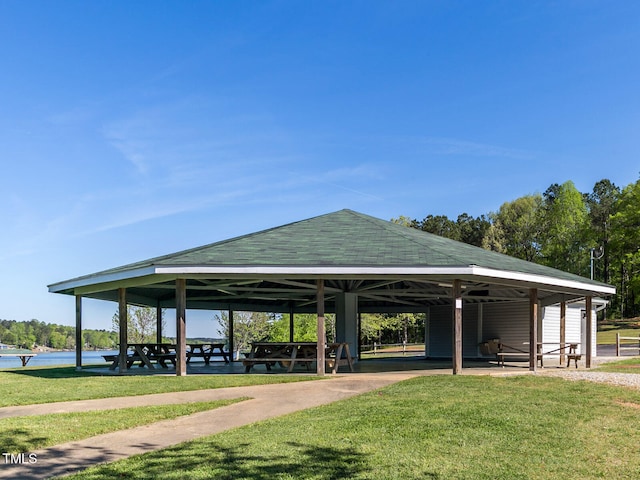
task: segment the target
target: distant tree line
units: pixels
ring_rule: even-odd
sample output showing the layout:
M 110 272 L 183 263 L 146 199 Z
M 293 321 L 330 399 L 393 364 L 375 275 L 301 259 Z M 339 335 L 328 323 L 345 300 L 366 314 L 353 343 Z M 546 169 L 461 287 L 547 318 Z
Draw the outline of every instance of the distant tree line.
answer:
M 609 180 L 603 179 L 596 183 L 591 192 L 579 192 L 571 180 L 561 184 L 553 184 L 542 194 L 531 194 L 503 203 L 497 212 L 491 212 L 475 218 L 464 213 L 453 220 L 443 215 L 429 215 L 421 220 L 400 216 L 395 222 L 438 235 L 587 277 L 591 276 L 591 257 L 596 258 L 593 262 L 593 279 L 617 286 L 617 295 L 611 299 L 609 315 L 628 318 L 640 315 L 640 180 L 621 189 Z
M 38 346 L 56 349 L 75 349 L 75 327 L 44 323 L 34 319 L 29 321 L 0 320 L 0 343 L 15 346 L 21 348 L 31 349 Z M 96 348 L 100 349 L 113 348 L 117 342 L 117 334 L 104 330 L 83 330 L 84 349 L 91 349 Z

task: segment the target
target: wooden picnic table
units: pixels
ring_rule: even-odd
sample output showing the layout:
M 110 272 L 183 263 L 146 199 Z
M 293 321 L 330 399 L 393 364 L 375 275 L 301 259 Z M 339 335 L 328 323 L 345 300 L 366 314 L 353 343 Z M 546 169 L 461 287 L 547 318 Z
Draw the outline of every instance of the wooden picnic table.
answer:
M 187 363 L 190 363 L 191 359 L 195 357 L 202 357 L 206 365 L 209 365 L 212 356 L 222 356 L 225 363 L 229 363 L 229 358 L 228 353 L 224 351 L 225 343 L 197 343 L 195 344 L 188 344 L 189 350 L 187 353 Z
M 27 365 L 30 359 L 37 355 L 38 354 L 32 353 L 23 353 L 20 352 L 16 353 L 0 353 L 0 357 L 16 357 L 20 359 L 23 367 Z
M 537 347 L 538 358 L 540 362 L 540 366 L 544 367 L 543 361 L 544 357 L 550 355 L 559 356 L 561 360 L 565 357 L 567 357 L 567 367 L 569 367 L 571 360 L 575 360 L 575 367 L 578 368 L 577 362 L 581 359 L 581 354 L 577 353 L 577 349 L 580 344 L 575 342 L 555 343 L 546 343 L 538 342 Z M 544 349 L 544 345 L 559 346 L 559 347 L 545 352 Z
M 134 343 L 128 344 L 128 348 L 133 350 L 132 359 L 132 365 L 139 360 L 141 368 L 145 366 L 150 369 L 154 369 L 153 361 L 157 362 L 162 368 L 168 368 L 166 362 L 169 361 L 175 366 L 176 362 L 176 344 L 158 343 Z
M 549 343 L 537 342 L 536 347 L 536 358 L 542 368 L 544 365 L 544 356 L 559 356 L 561 360 L 567 356 L 567 367 L 569 367 L 571 360 L 574 360 L 576 368 L 579 367 L 577 363 L 581 358 L 581 354 L 577 353 L 577 349 L 580 344 L 575 342 L 564 342 L 566 343 L 555 342 Z M 529 352 L 519 348 L 500 343 L 496 355 L 498 359 L 498 364 L 505 367 L 505 357 L 511 357 L 520 356 L 529 357 Z M 544 345 L 557 346 L 559 347 L 544 352 Z M 525 342 L 522 344 L 528 346 L 530 342 Z
M 277 363 L 286 368 L 288 372 L 292 372 L 296 363 L 303 363 L 308 367 L 312 363 L 317 361 L 317 344 L 313 342 L 252 342 L 252 347 L 250 352 L 243 361 L 245 368 L 245 372 L 249 372 L 254 365 L 260 364 L 264 364 L 269 372 L 273 365 Z M 325 345 L 325 360 L 335 374 L 341 365 L 348 365 L 351 371 L 353 371 L 353 362 L 348 343 L 333 343 Z

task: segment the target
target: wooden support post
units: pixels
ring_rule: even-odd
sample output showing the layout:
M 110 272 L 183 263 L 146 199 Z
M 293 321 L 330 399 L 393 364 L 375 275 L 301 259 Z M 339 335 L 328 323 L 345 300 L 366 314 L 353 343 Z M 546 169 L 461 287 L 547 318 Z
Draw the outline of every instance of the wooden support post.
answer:
M 453 375 L 462 373 L 462 307 L 461 280 L 454 280 L 453 285 L 453 353 L 452 357 L 453 363 Z
M 325 350 L 326 346 L 325 333 L 325 310 L 324 287 L 324 280 L 321 279 L 317 281 L 317 375 L 321 376 L 325 376 Z
M 566 302 L 562 301 L 560 305 L 560 365 L 564 364 L 565 360 L 565 355 L 566 333 Z
M 126 297 L 126 288 L 118 288 L 118 300 L 119 308 L 118 312 L 119 324 L 119 352 L 118 367 L 120 373 L 126 373 L 127 369 L 127 358 L 128 338 L 127 334 L 128 330 L 128 317 Z
M 234 346 L 234 314 L 233 310 L 229 309 L 228 315 L 229 327 L 229 336 L 228 340 L 229 346 L 229 352 L 230 362 L 235 361 L 234 353 L 235 355 Z
M 530 316 L 529 320 L 530 324 L 529 341 L 529 370 L 535 372 L 537 369 L 537 359 L 538 325 L 538 291 L 535 287 L 529 290 L 530 310 Z
M 75 295 L 75 306 L 76 328 L 75 334 L 76 344 L 76 370 L 81 370 L 82 366 L 82 349 L 83 345 L 82 324 L 82 297 L 79 295 Z
M 160 344 L 161 342 L 162 344 L 163 333 L 162 329 L 163 315 L 162 309 L 160 305 L 159 301 L 156 307 L 156 343 Z
M 592 345 L 593 335 L 592 312 L 592 297 L 588 295 L 585 299 L 586 331 L 586 336 L 585 341 L 586 345 L 585 354 L 585 366 L 587 369 L 591 368 L 592 358 Z
M 176 376 L 186 376 L 187 372 L 186 371 L 186 279 L 176 279 L 176 363 Z

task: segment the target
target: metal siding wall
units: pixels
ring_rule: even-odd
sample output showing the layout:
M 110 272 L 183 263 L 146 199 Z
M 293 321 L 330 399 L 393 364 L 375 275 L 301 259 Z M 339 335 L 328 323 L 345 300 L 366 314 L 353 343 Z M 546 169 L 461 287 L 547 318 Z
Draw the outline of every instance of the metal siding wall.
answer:
M 463 304 L 463 357 L 470 358 L 474 358 L 478 356 L 478 342 L 477 338 L 478 304 Z
M 452 354 L 452 312 L 450 306 L 439 306 L 430 308 L 429 331 L 429 356 L 436 358 L 450 358 Z M 471 357 L 477 357 L 478 353 L 477 346 L 478 342 L 477 337 L 477 329 L 478 305 L 463 305 L 463 356 L 468 358 Z
M 512 302 L 514 303 L 491 304 L 485 304 L 483 308 L 483 341 L 495 338 L 499 338 L 504 344 L 524 350 L 528 348 L 524 343 L 529 341 L 529 306 L 528 302 Z
M 549 306 L 543 308 L 542 339 L 543 343 L 557 343 L 559 347 L 560 336 L 560 308 L 556 306 Z M 545 351 L 552 349 L 553 348 L 548 348 L 545 344 Z
M 430 308 L 429 336 L 430 348 L 430 356 L 434 358 L 438 358 L 442 357 L 451 358 L 452 354 L 452 312 L 450 306 L 435 306 Z
M 578 307 L 574 307 L 567 305 L 566 326 L 566 342 L 571 343 L 573 342 L 581 344 L 577 350 L 580 352 L 585 350 L 583 342 L 584 340 L 581 333 L 582 329 L 582 308 Z
M 591 347 L 592 357 L 593 358 L 597 357 L 597 316 L 596 309 L 594 306 L 592 313 L 592 343 Z
M 579 343 L 578 353 L 583 353 L 586 349 L 584 345 L 586 334 L 586 326 L 583 321 L 582 314 L 584 307 L 579 304 L 575 305 L 567 305 L 566 314 L 566 343 Z M 548 343 L 559 343 L 560 307 L 553 305 L 545 308 L 543 323 L 543 342 Z M 596 352 L 596 346 L 597 342 L 595 335 L 597 329 L 594 322 L 592 326 L 593 335 L 592 346 L 592 352 Z M 545 345 L 545 352 L 554 348 L 550 345 Z M 595 318 L 595 308 L 592 312 L 592 318 Z

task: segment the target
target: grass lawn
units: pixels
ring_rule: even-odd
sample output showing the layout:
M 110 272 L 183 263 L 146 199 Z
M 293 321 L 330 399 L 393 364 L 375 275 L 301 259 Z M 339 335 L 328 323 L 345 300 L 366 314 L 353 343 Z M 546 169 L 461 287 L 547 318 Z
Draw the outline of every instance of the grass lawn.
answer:
M 232 400 L 201 402 L 183 404 L 140 407 L 111 410 L 106 413 L 102 411 L 57 414 L 6 418 L 0 420 L 0 443 L 4 452 L 13 453 L 29 452 L 37 449 L 111 432 L 135 427 L 194 413 L 217 408 L 247 399 L 240 398 Z
M 634 318 L 635 319 L 617 320 L 609 320 L 605 322 L 599 322 L 597 334 L 597 344 L 616 344 L 616 335 L 618 332 L 621 336 L 628 337 L 640 337 L 640 319 Z
M 256 375 L 193 375 L 181 377 L 170 375 L 119 376 L 109 375 L 102 375 L 84 371 L 77 372 L 74 367 L 25 367 L 21 368 L 0 370 L 0 407 L 64 401 L 139 395 L 180 391 L 186 391 L 217 388 L 291 382 L 320 379 L 316 376 L 288 375 Z
M 627 359 L 621 360 L 604 364 L 597 368 L 598 371 L 610 372 L 619 373 L 640 374 L 640 358 L 629 358 Z
M 159 478 L 283 480 L 296 479 L 521 479 L 594 478 L 619 479 L 640 478 L 640 431 L 637 427 L 640 408 L 640 391 L 587 382 L 570 382 L 557 378 L 530 376 L 498 377 L 454 376 L 418 377 L 354 398 L 241 428 L 175 447 L 95 468 L 67 478 L 101 480 L 116 478 L 138 479 Z

